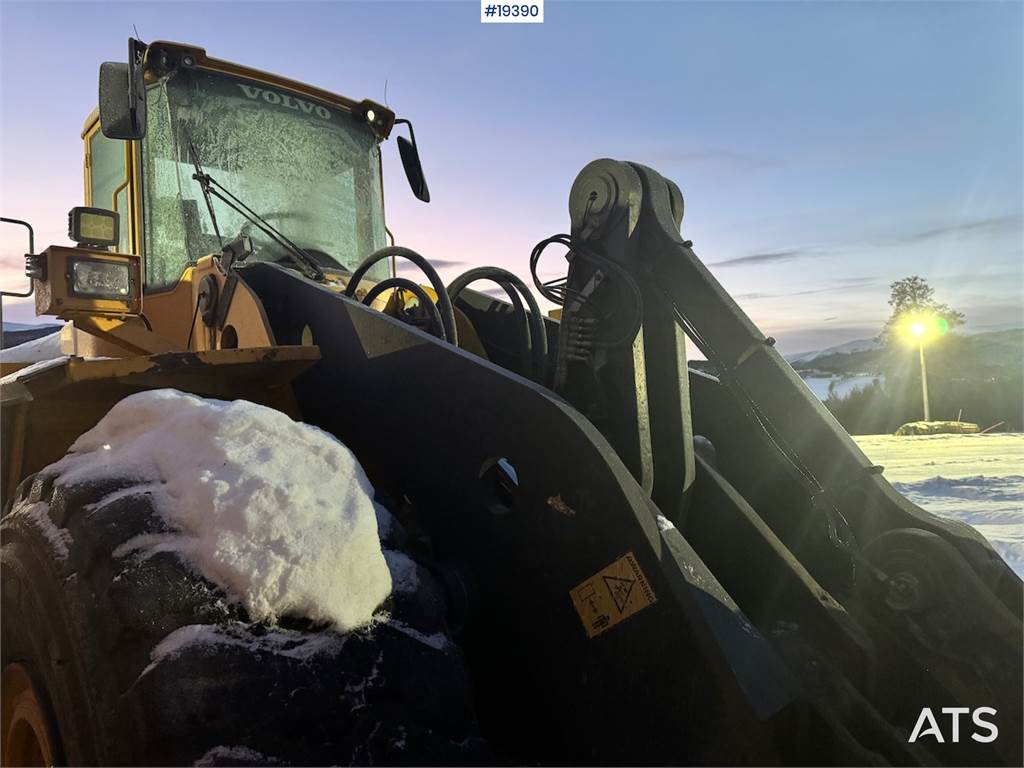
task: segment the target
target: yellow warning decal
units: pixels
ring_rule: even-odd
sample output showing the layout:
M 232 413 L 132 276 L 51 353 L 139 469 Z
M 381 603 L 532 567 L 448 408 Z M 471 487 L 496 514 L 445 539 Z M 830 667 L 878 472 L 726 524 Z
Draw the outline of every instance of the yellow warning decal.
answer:
M 571 591 L 570 596 L 589 638 L 593 638 L 656 601 L 656 597 L 632 552 L 628 552 Z

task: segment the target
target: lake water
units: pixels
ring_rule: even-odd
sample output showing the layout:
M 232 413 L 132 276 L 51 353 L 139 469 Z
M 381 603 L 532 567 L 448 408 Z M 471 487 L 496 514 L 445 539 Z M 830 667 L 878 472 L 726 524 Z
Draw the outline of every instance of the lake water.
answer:
M 873 375 L 860 375 L 848 377 L 812 377 L 804 378 L 805 382 L 819 399 L 824 400 L 828 397 L 830 385 L 835 382 L 834 392 L 838 396 L 842 397 L 857 389 L 865 387 L 878 378 Z

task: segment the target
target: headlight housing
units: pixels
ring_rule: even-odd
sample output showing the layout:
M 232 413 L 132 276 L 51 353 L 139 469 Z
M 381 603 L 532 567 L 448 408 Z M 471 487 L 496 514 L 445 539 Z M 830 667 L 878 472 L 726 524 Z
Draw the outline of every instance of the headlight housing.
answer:
M 132 279 L 130 265 L 126 262 L 119 262 L 86 258 L 69 259 L 69 292 L 75 296 L 118 299 L 129 298 L 132 294 Z
M 77 314 L 125 317 L 142 312 L 142 284 L 141 259 L 138 255 L 52 245 L 38 257 L 46 266 L 34 280 L 37 315 L 55 315 L 64 319 L 71 319 Z

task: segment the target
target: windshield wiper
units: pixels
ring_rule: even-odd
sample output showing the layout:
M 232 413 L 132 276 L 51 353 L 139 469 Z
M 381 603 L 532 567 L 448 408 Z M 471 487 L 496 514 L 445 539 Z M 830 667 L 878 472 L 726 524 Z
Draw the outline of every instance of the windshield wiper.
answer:
M 208 174 L 203 171 L 194 152 L 193 153 L 196 170 L 192 178 L 198 182 L 210 207 L 212 217 L 212 202 L 208 199 L 211 195 L 220 200 L 245 218 L 289 253 L 291 259 L 306 277 L 321 282 L 325 279 L 324 273 L 317 262 L 308 254 Z
M 223 249 L 224 243 L 223 238 L 220 232 L 214 208 L 208 186 L 200 181 L 200 185 L 212 224 L 219 243 Z M 193 178 L 204 177 L 206 176 L 201 165 L 198 154 L 190 135 L 186 128 L 186 136 L 195 171 Z

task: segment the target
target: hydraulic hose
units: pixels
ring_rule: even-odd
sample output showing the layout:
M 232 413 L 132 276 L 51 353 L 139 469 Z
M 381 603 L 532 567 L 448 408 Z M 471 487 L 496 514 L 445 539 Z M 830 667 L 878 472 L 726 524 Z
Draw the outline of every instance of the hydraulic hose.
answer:
M 478 280 L 487 279 L 497 283 L 508 295 L 518 317 L 525 315 L 528 344 L 532 355 L 532 372 L 534 380 L 543 382 L 546 370 L 548 352 L 547 337 L 542 316 L 537 302 L 523 281 L 511 272 L 498 267 L 478 267 L 470 270 L 455 278 L 448 287 L 447 292 L 453 302 L 468 285 Z M 529 313 L 525 312 L 516 292 L 522 295 L 529 308 Z
M 415 295 L 428 314 L 431 322 L 436 330 L 436 335 L 445 340 L 445 330 L 440 312 L 425 290 L 421 286 L 410 280 L 399 277 L 394 277 L 383 280 L 370 289 L 364 298 L 363 303 L 368 305 L 381 294 L 388 290 L 397 288 L 407 290 Z
M 358 284 L 372 266 L 381 261 L 393 257 L 403 258 L 416 264 L 427 277 L 437 297 L 437 305 L 444 330 L 444 339 L 457 346 L 458 340 L 453 306 L 445 287 L 437 272 L 422 255 L 410 249 L 399 246 L 387 246 L 368 256 L 354 271 L 345 289 L 345 296 L 354 297 Z

